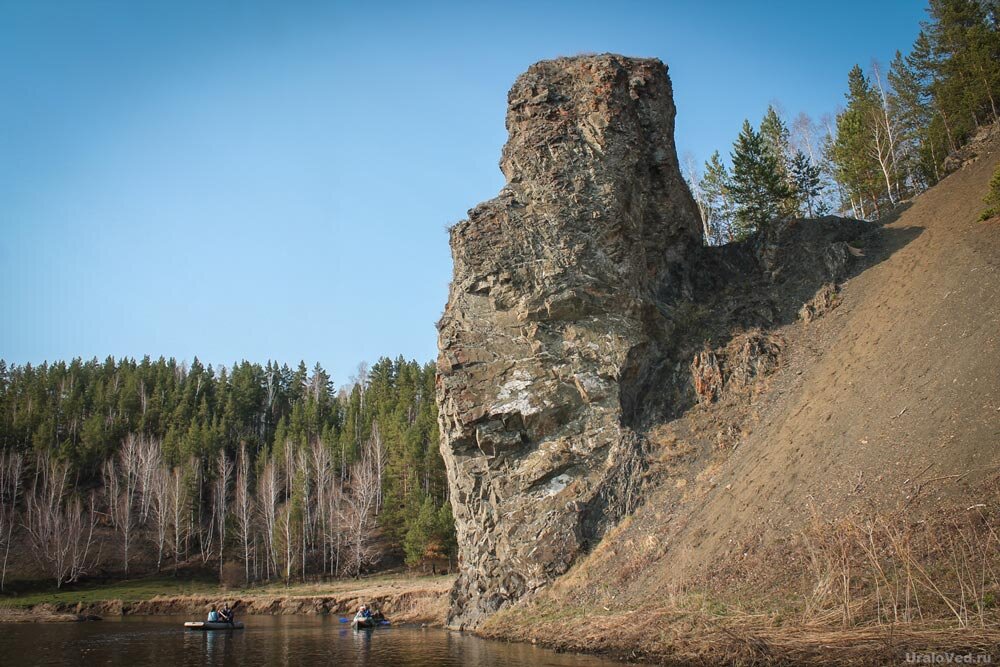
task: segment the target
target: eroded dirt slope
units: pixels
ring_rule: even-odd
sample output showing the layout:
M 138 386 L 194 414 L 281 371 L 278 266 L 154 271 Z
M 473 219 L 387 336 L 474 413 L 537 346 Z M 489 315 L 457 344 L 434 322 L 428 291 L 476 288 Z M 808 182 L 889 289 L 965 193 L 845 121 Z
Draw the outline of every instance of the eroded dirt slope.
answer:
M 1000 155 L 996 133 L 975 161 L 914 200 L 895 220 L 861 244 L 867 266 L 841 287 L 836 308 L 810 323 L 796 322 L 767 332 L 782 343 L 779 368 L 750 392 L 693 408 L 680 418 L 654 429 L 651 439 L 660 450 L 645 504 L 552 589 L 550 597 L 598 609 L 635 609 L 663 603 L 670 594 L 693 589 L 733 588 L 735 575 L 762 581 L 759 594 L 790 592 L 782 589 L 781 564 L 768 560 L 815 522 L 879 511 L 916 513 L 976 504 L 978 490 L 1000 467 L 1000 222 L 977 222 L 986 188 Z

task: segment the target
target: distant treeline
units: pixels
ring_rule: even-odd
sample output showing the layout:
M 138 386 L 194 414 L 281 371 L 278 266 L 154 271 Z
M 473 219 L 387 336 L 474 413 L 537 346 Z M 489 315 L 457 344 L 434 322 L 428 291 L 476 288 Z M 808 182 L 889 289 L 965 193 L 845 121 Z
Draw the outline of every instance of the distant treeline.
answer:
M 454 549 L 454 530 L 448 503 L 445 471 L 438 447 L 433 365 L 384 357 L 369 369 L 362 365 L 347 386 L 338 391 L 322 366 L 239 363 L 230 368 L 146 359 L 75 360 L 34 366 L 0 364 L 0 548 L 24 538 L 57 581 L 74 580 L 95 566 L 90 545 L 93 529 L 112 528 L 122 544 L 119 567 L 127 573 L 138 549 L 158 563 L 200 560 L 203 565 L 236 561 L 247 580 L 312 574 L 357 574 L 387 553 L 400 552 L 412 566 L 431 558 L 449 558 Z
M 874 60 L 866 73 L 858 64 L 847 75 L 846 106 L 836 114 L 824 116 L 818 123 L 802 112 L 789 124 L 774 106 L 769 107 L 758 128 L 746 120 L 727 161 L 716 151 L 700 170 L 692 156 L 685 157 L 685 175 L 702 212 L 705 239 L 712 245 L 741 240 L 777 218 L 822 214 L 836 210 L 860 219 L 877 219 L 902 200 L 931 186 L 947 174 L 946 160 L 983 126 L 1000 121 L 1000 4 L 994 0 L 929 0 L 928 15 L 908 55 L 898 51 L 886 71 Z

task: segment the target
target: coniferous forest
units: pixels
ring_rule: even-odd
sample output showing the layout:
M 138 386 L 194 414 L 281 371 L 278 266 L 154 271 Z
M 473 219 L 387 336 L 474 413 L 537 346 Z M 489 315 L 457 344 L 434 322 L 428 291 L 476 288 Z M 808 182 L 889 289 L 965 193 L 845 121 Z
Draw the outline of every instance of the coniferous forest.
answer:
M 346 387 L 336 390 L 329 374 L 320 366 L 238 363 L 229 368 L 146 357 L 142 360 L 114 359 L 0 366 L 0 550 L 5 576 L 12 546 L 21 546 L 57 585 L 99 572 L 129 575 L 167 568 L 218 568 L 220 578 L 237 582 L 329 576 L 357 576 L 379 563 L 404 561 L 413 567 L 450 559 L 454 540 L 444 467 L 438 449 L 433 365 L 385 357 L 369 368 L 362 365 Z

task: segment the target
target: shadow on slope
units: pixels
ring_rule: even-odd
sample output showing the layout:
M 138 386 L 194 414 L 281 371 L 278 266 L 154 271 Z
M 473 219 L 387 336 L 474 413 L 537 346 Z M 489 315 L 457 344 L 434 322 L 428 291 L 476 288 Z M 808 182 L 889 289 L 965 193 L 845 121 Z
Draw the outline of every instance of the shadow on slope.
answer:
M 786 221 L 767 235 L 757 235 L 743 242 L 697 249 L 690 265 L 698 268 L 690 275 L 690 281 L 679 293 L 662 295 L 664 315 L 675 325 L 668 340 L 661 342 L 667 352 L 655 373 L 634 373 L 643 383 L 622 383 L 622 403 L 626 424 L 640 430 L 681 416 L 699 402 L 699 391 L 689 365 L 705 349 L 724 350 L 736 337 L 752 332 L 767 332 L 797 322 L 802 316 L 802 308 L 824 291 L 836 295 L 838 285 L 884 261 L 918 237 L 924 229 L 916 226 L 892 228 L 857 220 L 829 216 L 824 218 Z

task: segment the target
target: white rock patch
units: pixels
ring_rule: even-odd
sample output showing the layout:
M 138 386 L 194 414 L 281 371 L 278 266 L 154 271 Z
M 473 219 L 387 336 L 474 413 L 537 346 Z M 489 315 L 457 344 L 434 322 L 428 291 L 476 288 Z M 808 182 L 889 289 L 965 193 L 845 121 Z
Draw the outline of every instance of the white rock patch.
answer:
M 516 412 L 526 416 L 539 412 L 540 408 L 531 404 L 530 394 L 527 390 L 531 384 L 530 380 L 522 379 L 512 379 L 502 385 L 497 395 L 497 402 L 490 407 L 490 414 L 507 414 Z
M 544 494 L 547 498 L 555 495 L 562 491 L 572 480 L 571 476 L 565 473 L 557 476 L 550 480 L 546 486 Z

